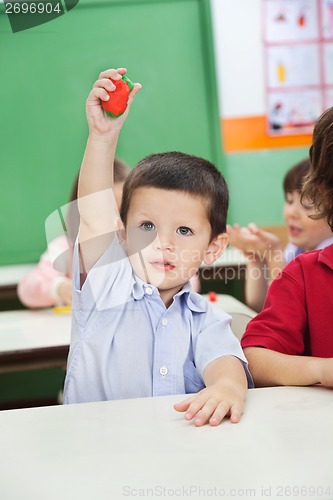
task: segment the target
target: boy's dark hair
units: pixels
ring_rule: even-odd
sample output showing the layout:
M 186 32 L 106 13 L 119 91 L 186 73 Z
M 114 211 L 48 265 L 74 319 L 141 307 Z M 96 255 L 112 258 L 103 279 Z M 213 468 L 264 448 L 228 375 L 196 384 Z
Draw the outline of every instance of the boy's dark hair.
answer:
M 114 161 L 114 182 L 116 183 L 120 182 L 124 182 L 127 177 L 131 171 L 128 165 L 122 160 L 116 157 Z M 80 173 L 78 173 L 75 178 L 71 191 L 70 198 L 70 202 L 71 202 L 77 199 L 78 190 L 79 174 Z
M 122 203 L 120 213 L 123 222 L 126 227 L 127 216 L 133 192 L 140 187 L 153 187 L 166 190 L 173 190 L 182 191 L 191 195 L 203 197 L 207 203 L 207 214 L 211 227 L 211 240 L 220 234 L 226 231 L 226 222 L 229 197 L 227 185 L 223 176 L 212 163 L 202 158 L 178 152 L 168 152 L 166 153 L 154 154 L 147 157 L 140 161 L 135 168 L 131 171 L 124 184 Z
M 312 145 L 309 152 L 310 153 L 311 165 L 310 171 L 303 188 L 301 201 L 305 198 L 312 203 L 319 213 L 311 217 L 315 219 L 326 218 L 333 231 L 333 108 L 330 108 L 323 113 L 317 121 L 314 128 Z
M 124 182 L 131 171 L 129 167 L 124 161 L 119 158 L 116 157 L 114 161 L 114 181 L 115 183 L 120 182 Z
M 306 158 L 296 164 L 288 170 L 284 178 L 283 185 L 284 192 L 285 194 L 289 193 L 293 191 L 298 191 L 300 194 L 306 177 L 310 170 L 310 158 Z
M 79 176 L 79 172 L 75 179 L 71 190 L 70 199 L 70 203 L 68 212 L 67 217 L 67 230 L 70 237 L 73 242 L 75 241 L 77 235 L 79 224 L 80 217 L 76 200 L 77 200 L 78 188 Z M 122 160 L 116 157 L 114 161 L 114 183 L 124 182 L 127 177 L 131 171 L 128 165 Z

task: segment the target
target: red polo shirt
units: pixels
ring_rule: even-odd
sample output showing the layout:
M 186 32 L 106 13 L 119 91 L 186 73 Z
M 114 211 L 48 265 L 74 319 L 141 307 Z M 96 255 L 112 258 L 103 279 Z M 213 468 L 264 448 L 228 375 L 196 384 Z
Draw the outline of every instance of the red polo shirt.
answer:
M 333 244 L 321 250 L 304 253 L 288 264 L 281 273 L 278 278 L 274 280 L 269 289 L 263 310 L 249 322 L 241 342 L 242 347 L 263 347 L 286 354 L 295 355 L 309 355 L 317 357 L 333 357 Z

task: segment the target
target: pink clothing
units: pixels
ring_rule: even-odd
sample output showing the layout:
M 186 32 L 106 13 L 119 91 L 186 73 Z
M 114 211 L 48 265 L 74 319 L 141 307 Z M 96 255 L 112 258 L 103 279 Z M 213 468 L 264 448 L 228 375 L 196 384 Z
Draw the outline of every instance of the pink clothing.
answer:
M 53 265 L 54 256 L 64 255 L 68 248 L 68 243 L 65 236 L 60 236 L 51 242 L 48 248 L 42 256 L 34 269 L 19 282 L 17 290 L 18 297 L 25 306 L 33 308 L 47 307 L 51 307 L 59 303 L 57 295 L 57 288 L 60 283 L 66 279 L 71 278 L 71 259 L 66 257 L 65 273 L 55 269 Z

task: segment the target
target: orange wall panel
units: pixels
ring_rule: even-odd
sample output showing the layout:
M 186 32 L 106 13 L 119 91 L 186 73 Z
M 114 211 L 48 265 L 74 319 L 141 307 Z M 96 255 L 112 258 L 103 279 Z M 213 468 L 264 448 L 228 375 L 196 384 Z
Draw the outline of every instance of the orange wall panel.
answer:
M 238 118 L 221 118 L 221 138 L 224 152 L 236 152 L 250 150 L 266 149 L 269 148 L 310 146 L 312 138 L 312 134 L 288 135 L 281 135 L 271 136 L 267 134 L 266 121 L 266 116 L 257 116 Z

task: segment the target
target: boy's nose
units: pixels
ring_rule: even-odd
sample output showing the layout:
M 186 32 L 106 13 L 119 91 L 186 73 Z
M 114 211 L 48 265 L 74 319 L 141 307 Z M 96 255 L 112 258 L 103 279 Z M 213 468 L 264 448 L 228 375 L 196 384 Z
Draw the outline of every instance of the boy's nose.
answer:
M 155 241 L 156 248 L 159 250 L 170 250 L 170 251 L 174 250 L 174 244 L 173 239 L 170 235 L 166 234 L 159 234 L 159 232 Z

